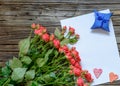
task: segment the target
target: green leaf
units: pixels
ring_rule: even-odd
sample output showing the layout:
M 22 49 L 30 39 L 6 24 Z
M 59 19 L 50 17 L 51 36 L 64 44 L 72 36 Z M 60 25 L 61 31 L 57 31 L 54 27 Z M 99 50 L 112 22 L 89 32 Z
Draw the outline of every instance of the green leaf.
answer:
M 8 68 L 9 66 L 9 61 L 5 62 L 5 64 Z
M 42 67 L 46 62 L 45 58 L 38 58 L 36 61 L 36 62 L 38 66 L 38 67 Z
M 2 68 L 2 76 L 7 77 L 10 75 L 11 71 L 11 69 L 6 66 Z
M 58 37 L 59 38 L 61 34 L 60 30 L 57 28 L 56 28 L 54 33 L 56 37 Z
M 38 66 L 38 67 L 42 67 L 48 60 L 49 59 L 49 55 L 53 52 L 53 49 L 51 49 L 49 50 L 48 51 L 45 55 L 45 58 L 38 58 L 36 61 L 36 62 Z
M 46 82 L 47 83 L 52 82 L 56 77 L 55 73 L 51 72 L 50 74 L 45 74 L 47 75 L 42 76 L 42 80 Z
M 25 86 L 45 86 L 40 84 L 39 84 L 35 81 L 31 81 L 27 82 L 27 85 Z
M 32 82 L 34 81 L 28 81 L 26 84 L 26 86 L 32 86 Z
M 64 39 L 59 43 L 62 45 L 67 45 L 69 43 L 69 39 L 66 38 Z
M 9 84 L 6 86 L 15 86 L 13 84 Z
M 49 76 L 52 78 L 56 78 L 56 76 L 54 72 L 51 72 Z
M 21 61 L 26 64 L 28 65 L 29 64 L 32 62 L 31 58 L 27 56 L 25 56 L 21 58 Z
M 54 57 L 57 57 L 59 54 L 58 50 L 54 50 Z
M 31 70 L 27 71 L 25 75 L 25 79 L 30 80 L 34 78 L 35 76 L 35 70 Z
M 9 82 L 10 82 L 10 78 L 8 78 L 3 84 L 2 86 L 8 86 Z
M 0 81 L 0 86 L 2 86 L 4 83 L 8 78 L 1 78 Z
M 38 83 L 39 82 L 34 81 L 33 81 L 30 83 L 31 84 L 26 86 L 46 86 Z
M 11 74 L 11 79 L 14 81 L 21 82 L 23 80 L 25 73 L 27 69 L 28 68 L 15 68 L 13 71 L 12 76 Z
M 22 63 L 18 58 L 14 57 L 13 56 L 13 60 L 10 60 L 9 63 L 11 69 L 18 68 L 22 67 Z
M 38 83 L 35 81 L 33 81 L 31 86 L 38 86 Z
M 70 45 L 71 44 L 75 44 L 78 40 L 74 38 L 70 39 L 69 40 Z
M 23 55 L 27 54 L 28 51 L 30 46 L 30 37 L 29 37 L 25 39 L 24 39 L 19 42 L 19 55 Z
M 47 60 L 49 56 L 53 51 L 55 49 L 49 49 L 47 53 L 46 52 L 45 57 Z
M 0 67 L 0 78 L 2 75 L 2 67 Z

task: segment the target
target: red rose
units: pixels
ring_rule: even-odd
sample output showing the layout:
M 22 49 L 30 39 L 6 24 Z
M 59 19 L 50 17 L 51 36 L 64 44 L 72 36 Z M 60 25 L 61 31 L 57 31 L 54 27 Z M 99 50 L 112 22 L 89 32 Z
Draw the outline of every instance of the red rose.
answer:
M 71 53 L 69 52 L 64 55 L 68 56 L 71 56 Z
M 73 70 L 71 70 L 69 72 L 71 76 L 73 74 Z
M 62 29 L 62 32 L 60 33 L 64 34 L 66 31 L 67 27 L 65 25 Z
M 54 38 L 53 43 L 56 48 L 59 48 L 60 46 L 60 41 L 56 39 L 55 40 Z
M 82 70 L 82 66 L 81 68 L 80 63 L 76 62 L 74 66 L 77 68 L 80 68 L 78 69 Z
M 58 51 L 61 53 L 64 53 L 64 51 L 61 46 Z
M 40 35 L 40 36 L 44 33 L 46 32 L 46 28 L 42 26 L 38 26 L 40 27 L 37 29 L 36 28 L 34 32 L 36 35 Z
M 84 86 L 84 82 L 82 78 L 80 76 L 77 80 L 77 86 Z
M 31 26 L 32 29 L 35 29 L 36 28 L 36 24 L 34 22 Z
M 75 56 L 76 61 L 79 62 L 81 61 L 80 56 Z
M 62 47 L 63 51 L 64 49 L 64 53 L 68 53 L 69 51 L 68 47 L 65 45 L 63 46 Z
M 75 61 L 76 62 L 74 58 L 72 58 L 69 60 L 71 65 L 75 65 Z
M 69 31 L 72 35 L 73 34 L 75 33 L 75 29 L 73 27 L 69 27 Z
M 80 76 L 81 74 L 81 70 L 78 68 L 74 67 L 73 72 L 75 75 L 76 76 Z
M 73 70 L 74 68 L 74 66 L 72 65 L 70 65 L 70 69 Z
M 42 39 L 46 42 L 48 42 L 50 38 L 50 36 L 46 33 L 42 35 Z
M 68 47 L 65 45 L 59 48 L 59 52 L 64 52 L 66 54 L 70 53 Z
M 39 28 L 40 29 L 44 32 L 48 31 L 46 29 L 46 28 L 40 25 Z
M 50 40 L 53 41 L 55 37 L 54 34 L 51 34 L 50 36 Z
M 87 82 L 86 84 L 85 82 L 84 86 L 88 86 Z
M 85 75 L 85 77 L 88 82 L 92 82 L 93 80 L 90 73 L 87 72 Z
M 72 50 L 74 51 L 71 51 L 74 57 L 75 56 L 79 56 L 79 54 L 77 50 Z
M 39 29 L 40 25 L 38 24 L 36 24 L 36 29 Z
M 79 39 L 80 38 L 79 34 L 77 34 L 75 35 L 76 39 Z
M 36 35 L 40 35 L 41 36 L 43 34 L 42 29 L 35 29 L 34 32 Z
M 69 55 L 65 57 L 72 63 L 70 64 L 74 63 L 72 61 L 74 60 L 71 60 L 73 57 Z
M 66 30 L 67 28 L 67 26 L 63 26 L 63 29 Z
M 39 35 L 37 34 L 41 33 L 41 30 L 39 29 L 35 29 L 34 32 L 34 34 Z

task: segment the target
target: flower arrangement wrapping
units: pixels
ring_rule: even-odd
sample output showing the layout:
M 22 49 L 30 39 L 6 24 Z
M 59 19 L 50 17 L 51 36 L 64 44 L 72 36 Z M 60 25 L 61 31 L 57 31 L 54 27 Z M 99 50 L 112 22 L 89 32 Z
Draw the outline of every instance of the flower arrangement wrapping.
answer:
M 5 66 L 0 68 L 0 86 L 75 86 L 77 83 L 77 86 L 89 86 L 90 84 L 93 80 L 90 73 L 86 70 L 83 70 L 81 65 L 80 64 L 81 60 L 78 52 L 75 47 L 68 48 L 68 44 L 72 44 L 76 43 L 79 38 L 79 34 L 75 34 L 75 32 L 74 28 L 70 27 L 69 26 L 69 30 L 66 35 L 65 35 L 67 27 L 63 27 L 61 31 L 58 29 L 55 30 L 54 34 L 50 34 L 48 33 L 46 28 L 41 25 L 37 24 L 31 24 L 32 30 L 35 34 L 32 38 L 31 35 L 27 38 L 20 41 L 19 44 L 19 53 L 18 57 L 14 57 L 7 62 L 6 62 Z

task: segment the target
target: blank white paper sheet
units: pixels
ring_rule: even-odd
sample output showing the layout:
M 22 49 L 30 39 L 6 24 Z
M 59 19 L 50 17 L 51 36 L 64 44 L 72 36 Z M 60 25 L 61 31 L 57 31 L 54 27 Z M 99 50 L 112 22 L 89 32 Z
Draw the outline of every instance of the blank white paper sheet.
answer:
M 79 53 L 81 57 L 81 64 L 83 69 L 87 69 L 92 75 L 93 79 L 94 77 L 94 83 L 93 81 L 92 85 L 104 84 L 103 83 L 109 82 L 109 74 L 110 72 L 114 72 L 116 74 L 120 77 L 120 61 L 118 49 L 115 36 L 113 25 L 111 19 L 109 23 L 110 31 L 111 32 L 107 32 L 101 29 L 93 30 L 91 28 L 94 22 L 95 18 L 93 11 L 92 13 L 87 14 L 75 17 L 62 20 L 61 21 L 61 25 L 63 26 L 67 26 L 67 27 L 71 26 L 71 27 L 75 28 L 75 32 L 80 35 L 80 38 L 78 42 L 74 45 L 79 52 Z M 94 68 L 101 68 L 103 71 L 100 77 L 97 79 L 94 74 L 93 71 Z M 99 11 L 105 13 L 109 13 L 110 11 L 108 8 L 107 10 Z

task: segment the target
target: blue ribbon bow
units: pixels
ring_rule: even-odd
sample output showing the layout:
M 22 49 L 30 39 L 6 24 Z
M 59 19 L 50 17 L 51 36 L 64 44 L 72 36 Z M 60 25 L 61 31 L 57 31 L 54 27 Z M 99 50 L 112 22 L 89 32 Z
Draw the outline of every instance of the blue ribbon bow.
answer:
M 95 21 L 92 27 L 90 28 L 93 29 L 99 29 L 100 28 L 106 31 L 110 32 L 109 27 L 109 21 L 112 15 L 112 13 L 101 13 L 95 10 L 94 12 L 95 16 Z

